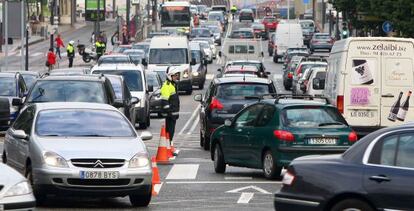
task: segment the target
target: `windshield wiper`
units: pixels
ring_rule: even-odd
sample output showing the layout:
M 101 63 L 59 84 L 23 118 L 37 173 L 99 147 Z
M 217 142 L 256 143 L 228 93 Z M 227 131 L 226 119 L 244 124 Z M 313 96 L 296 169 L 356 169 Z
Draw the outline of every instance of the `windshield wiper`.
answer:
M 318 125 L 319 127 L 323 126 L 336 125 L 346 125 L 344 123 L 338 122 L 327 122 L 325 123 L 321 123 Z

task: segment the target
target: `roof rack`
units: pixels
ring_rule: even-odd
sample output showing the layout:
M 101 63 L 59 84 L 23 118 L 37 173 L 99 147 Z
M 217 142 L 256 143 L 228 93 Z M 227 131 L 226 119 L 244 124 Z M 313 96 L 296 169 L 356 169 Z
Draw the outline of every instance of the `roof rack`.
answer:
M 327 57 L 325 56 L 317 56 L 311 55 L 309 56 L 304 56 L 302 60 L 303 61 L 321 61 L 326 62 L 327 60 L 326 61 Z
M 326 104 L 330 104 L 330 103 L 329 99 L 323 96 L 319 95 L 314 95 L 316 96 L 310 95 L 301 95 L 283 94 L 278 94 L 274 103 L 277 104 L 278 104 L 280 99 L 303 99 L 314 100 L 316 98 L 321 99 L 326 101 Z
M 271 96 L 271 99 L 277 98 L 278 94 L 276 93 L 269 93 L 267 94 L 260 95 L 254 96 L 245 96 L 245 99 L 257 99 L 258 101 L 259 102 L 264 99 L 265 96 Z

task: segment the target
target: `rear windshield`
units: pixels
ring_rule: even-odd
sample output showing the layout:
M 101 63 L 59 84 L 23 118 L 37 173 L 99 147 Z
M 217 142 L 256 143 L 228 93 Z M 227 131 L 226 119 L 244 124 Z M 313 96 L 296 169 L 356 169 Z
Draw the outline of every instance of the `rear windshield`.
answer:
M 101 57 L 98 62 L 98 64 L 122 64 L 129 63 L 131 62 L 129 58 L 130 57 L 121 56 L 123 57 Z
M 304 106 L 299 108 L 288 108 L 283 110 L 282 115 L 282 121 L 284 125 L 288 127 L 303 128 L 326 127 L 346 127 L 348 126 L 346 122 L 336 108 L 326 107 L 312 107 L 314 106 L 308 107 Z
M 255 96 L 267 94 L 272 93 L 271 87 L 267 84 L 242 83 L 234 83 L 230 84 L 221 84 L 218 88 L 215 96 L 220 99 L 237 100 L 244 100 L 246 96 Z
M 255 52 L 255 50 L 254 46 L 250 45 L 249 46 L 245 45 L 232 45 L 234 46 L 229 46 L 229 50 L 228 53 L 231 54 L 254 54 Z
M 16 82 L 15 78 L 9 77 L 0 77 L 0 96 L 16 96 Z
M 143 81 L 141 75 L 142 74 L 138 71 L 132 70 L 97 70 L 92 73 L 94 74 L 98 74 L 102 73 L 107 74 L 118 75 L 123 76 L 125 82 L 130 91 L 143 91 Z
M 33 88 L 28 98 L 27 102 L 31 103 L 40 102 L 84 102 L 103 103 L 107 103 L 106 100 L 103 86 L 101 82 L 93 81 L 74 81 L 52 80 L 46 80 L 42 81 L 38 81 Z
M 326 72 L 318 72 L 317 74 L 316 72 L 315 78 L 321 79 L 325 79 L 326 77 Z

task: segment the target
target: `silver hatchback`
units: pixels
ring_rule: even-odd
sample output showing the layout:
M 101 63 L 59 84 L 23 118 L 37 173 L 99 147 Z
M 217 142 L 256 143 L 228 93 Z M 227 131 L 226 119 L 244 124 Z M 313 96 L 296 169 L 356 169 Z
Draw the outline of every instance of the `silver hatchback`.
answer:
M 141 139 L 147 140 L 153 138 L 150 133 L 144 132 L 139 137 L 132 125 L 123 114 L 110 105 L 93 103 L 79 103 L 66 102 L 62 103 L 51 103 L 31 104 L 24 109 L 5 136 L 4 153 L 8 165 L 25 174 L 32 184 L 34 193 L 38 203 L 42 203 L 48 194 L 62 195 L 61 194 L 101 196 L 128 196 L 133 206 L 147 206 L 151 199 L 151 184 L 152 174 L 148 151 Z

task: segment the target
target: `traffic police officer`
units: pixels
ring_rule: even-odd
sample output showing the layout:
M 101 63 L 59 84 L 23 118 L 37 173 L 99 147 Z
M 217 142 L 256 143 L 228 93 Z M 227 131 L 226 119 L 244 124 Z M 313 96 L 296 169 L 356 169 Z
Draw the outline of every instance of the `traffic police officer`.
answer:
M 105 53 L 105 49 L 106 47 L 104 41 L 103 43 L 101 38 L 99 38 L 95 44 L 97 56 L 97 60 L 98 59 Z
M 73 61 L 75 56 L 75 50 L 73 44 L 74 46 L 74 42 L 72 39 L 67 46 L 66 51 L 67 49 L 67 54 L 69 61 L 69 67 L 70 69 L 73 65 Z
M 180 103 L 178 94 L 177 83 L 179 80 L 180 74 L 179 76 L 179 71 L 175 68 L 167 67 L 167 78 L 161 88 L 161 94 L 163 113 L 166 118 L 166 130 L 169 135 L 170 141 L 172 141 L 174 136 L 176 120 L 179 118 Z
M 235 5 L 233 5 L 230 10 L 232 14 L 232 18 L 234 19 L 234 17 L 238 9 L 237 8 Z

